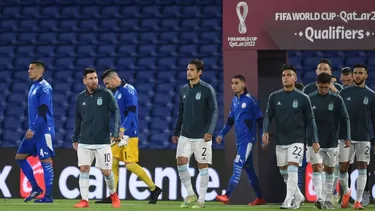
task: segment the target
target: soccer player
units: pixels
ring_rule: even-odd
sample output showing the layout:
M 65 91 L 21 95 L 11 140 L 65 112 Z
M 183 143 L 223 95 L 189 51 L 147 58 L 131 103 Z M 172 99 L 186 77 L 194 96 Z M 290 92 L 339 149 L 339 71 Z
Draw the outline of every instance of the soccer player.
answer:
M 366 65 L 358 64 L 353 67 L 354 85 L 347 87 L 340 92 L 341 97 L 343 98 L 349 113 L 352 138 L 351 148 L 344 148 L 344 141 L 339 142 L 340 182 L 344 192 L 341 204 L 341 208 L 346 208 L 349 206 L 349 202 L 351 191 L 348 187 L 348 164 L 354 153 L 355 155 L 358 172 L 356 197 L 354 205 L 354 209 L 364 209 L 361 203 L 367 179 L 367 166 L 370 160 L 370 131 L 369 127 L 370 123 L 370 119 L 375 123 L 375 93 L 366 86 L 365 82 L 368 76 L 368 70 Z
M 193 204 L 192 208 L 205 208 L 205 198 L 208 186 L 209 178 L 208 165 L 212 163 L 212 137 L 218 118 L 218 108 L 215 90 L 208 84 L 200 79 L 204 69 L 203 61 L 199 60 L 193 60 L 189 62 L 187 69 L 187 78 L 190 82 L 183 86 L 180 91 L 180 97 L 178 115 L 172 139 L 173 144 L 178 142 L 176 155 L 178 172 L 182 183 L 186 190 L 188 195 L 180 206 L 185 209 Z M 193 153 L 197 162 L 200 174 L 199 195 L 198 201 L 191 183 L 191 177 L 188 170 L 189 159 Z
M 138 139 L 139 134 L 138 125 L 138 98 L 136 89 L 131 85 L 127 83 L 119 77 L 116 71 L 112 69 L 108 69 L 101 76 L 103 82 L 108 89 L 115 91 L 115 98 L 119 107 L 121 116 L 120 137 L 123 137 L 121 141 L 112 145 L 113 161 L 112 168 L 115 178 L 115 187 L 117 187 L 119 175 L 119 161 L 124 161 L 126 169 L 135 174 L 143 181 L 147 184 L 151 192 L 149 204 L 156 204 L 159 196 L 162 190 L 154 184 L 150 178 L 143 169 L 142 167 L 137 164 L 139 158 Z M 111 198 L 109 197 L 100 202 L 111 202 Z
M 80 169 L 80 175 L 79 184 L 82 200 L 73 207 L 78 208 L 84 208 L 89 207 L 88 199 L 89 187 L 89 171 L 94 158 L 98 164 L 97 165 L 101 170 L 110 193 L 113 208 L 120 208 L 120 201 L 117 195 L 114 180 L 114 176 L 111 169 L 112 167 L 112 156 L 110 134 L 110 117 L 112 113 L 114 116 L 114 131 L 113 133 L 114 141 L 119 141 L 121 133 L 119 135 L 120 112 L 117 104 L 112 92 L 107 89 L 98 86 L 98 77 L 95 69 L 91 68 L 85 68 L 83 75 L 83 82 L 86 86 L 86 90 L 82 91 L 76 98 L 75 117 L 75 122 L 72 140 L 74 149 L 77 150 L 78 161 L 78 165 Z
M 246 171 L 250 182 L 256 194 L 257 198 L 251 203 L 248 205 L 263 205 L 267 203 L 263 198 L 258 179 L 253 166 L 252 157 L 252 149 L 256 141 L 256 134 L 257 130 L 256 126 L 257 124 L 260 132 L 260 137 L 262 137 L 263 120 L 263 116 L 257 100 L 247 92 L 245 78 L 241 75 L 237 75 L 232 78 L 232 89 L 235 94 L 232 100 L 231 109 L 229 113 L 228 119 L 226 124 L 217 137 L 216 142 L 220 144 L 223 138 L 229 131 L 234 124 L 235 126 L 235 131 L 237 142 L 237 154 L 234 160 L 234 164 L 233 166 L 234 170 L 225 194 L 223 195 L 216 196 L 216 199 L 226 204 L 228 203 L 232 193 L 240 180 L 242 169 Z
M 27 202 L 35 198 L 43 193 L 42 189 L 38 185 L 34 175 L 33 170 L 27 159 L 30 156 L 38 156 L 39 159 L 43 168 L 45 185 L 45 194 L 43 198 L 33 201 L 37 203 L 52 203 L 53 201 L 52 194 L 54 175 L 52 164 L 52 159 L 55 155 L 52 142 L 55 134 L 53 114 L 52 95 L 53 90 L 51 86 L 43 77 L 45 69 L 43 61 L 32 61 L 30 64 L 28 69 L 29 77 L 33 82 L 28 95 L 28 114 L 29 128 L 27 131 L 25 136 L 20 145 L 15 158 L 22 171 L 31 184 L 32 189 L 30 195 L 23 201 Z
M 332 74 L 331 77 L 331 83 L 337 83 L 337 79 L 335 75 Z
M 343 87 L 351 86 L 353 83 L 353 73 L 350 67 L 345 67 L 341 69 L 341 72 L 340 79 L 342 83 Z
M 332 67 L 331 62 L 327 59 L 321 59 L 319 62 L 319 63 L 316 70 L 316 74 L 318 75 L 323 72 L 325 72 L 329 74 L 330 75 L 332 75 Z M 317 90 L 316 83 L 317 82 L 312 82 L 304 87 L 303 92 L 308 95 Z M 338 93 L 341 89 L 342 91 L 342 86 L 339 84 L 335 82 L 332 82 L 330 86 L 330 90 L 335 93 Z
M 275 118 L 276 124 L 276 152 L 277 164 L 284 179 L 287 185 L 287 194 L 285 200 L 280 208 L 283 209 L 289 209 L 291 208 L 298 209 L 305 198 L 297 186 L 298 178 L 298 166 L 301 166 L 304 155 L 304 147 L 306 132 L 309 131 L 312 135 L 313 149 L 315 153 L 319 151 L 319 145 L 317 137 L 317 130 L 310 101 L 308 96 L 295 88 L 296 74 L 296 70 L 294 66 L 286 64 L 282 66 L 282 79 L 283 89 L 271 93 L 268 100 L 266 111 L 264 117 L 263 135 L 262 138 L 263 144 L 268 145 L 269 143 L 269 127 L 273 118 Z M 294 198 L 293 207 L 292 205 L 292 201 Z
M 337 136 L 339 128 L 344 128 L 345 134 L 345 138 L 344 138 L 346 147 L 350 147 L 350 123 L 349 116 L 342 98 L 337 94 L 333 93 L 329 89 L 331 82 L 331 76 L 327 73 L 323 72 L 317 76 L 317 87 L 318 91 L 314 92 L 309 95 L 315 117 L 318 133 L 318 137 L 320 145 L 320 149 L 318 153 L 315 153 L 312 149 L 311 137 L 307 139 L 309 140 L 308 146 L 307 157 L 312 165 L 313 170 L 312 179 L 317 198 L 315 205 L 320 209 L 324 208 L 327 209 L 334 209 L 332 201 L 334 178 L 333 172 L 337 159 L 338 136 Z M 324 163 L 325 181 L 323 182 L 321 173 L 322 169 Z M 340 125 L 340 122 L 344 122 L 344 125 Z M 326 184 L 322 187 L 322 183 Z

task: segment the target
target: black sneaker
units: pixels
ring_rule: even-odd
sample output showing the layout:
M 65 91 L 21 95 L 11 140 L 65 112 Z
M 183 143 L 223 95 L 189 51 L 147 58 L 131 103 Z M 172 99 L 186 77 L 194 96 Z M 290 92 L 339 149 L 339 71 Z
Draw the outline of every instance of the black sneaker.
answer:
M 109 197 L 108 197 L 104 199 L 99 201 L 95 201 L 95 204 L 111 204 L 112 202 L 110 195 Z
M 162 193 L 162 189 L 157 186 L 156 186 L 155 190 L 151 192 L 150 200 L 148 204 L 156 204 L 158 200 L 159 195 Z
M 318 209 L 322 209 L 324 204 L 323 200 L 319 198 L 319 199 L 316 200 L 314 204 L 315 204 L 315 205 Z

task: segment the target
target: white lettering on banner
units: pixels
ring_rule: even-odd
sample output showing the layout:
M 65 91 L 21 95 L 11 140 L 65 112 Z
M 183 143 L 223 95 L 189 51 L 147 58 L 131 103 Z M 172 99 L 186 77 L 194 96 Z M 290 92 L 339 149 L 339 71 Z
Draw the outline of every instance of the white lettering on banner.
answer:
M 372 35 L 375 35 L 375 33 L 367 31 L 360 29 L 345 29 L 344 26 L 329 26 L 328 29 L 315 29 L 312 27 L 307 27 L 304 32 L 300 31 L 299 33 L 295 33 L 296 36 L 304 37 L 311 42 L 315 42 L 317 40 L 361 40 Z
M 128 187 L 126 183 L 127 179 L 127 172 L 125 168 L 121 166 L 119 173 L 119 199 L 126 199 L 127 188 L 129 188 L 129 192 L 134 200 L 142 200 L 146 199 L 150 196 L 150 192 L 144 182 L 138 180 L 135 174 L 130 174 Z M 163 195 L 163 199 L 174 200 L 178 198 L 177 194 L 178 174 L 174 168 L 170 167 L 162 168 L 164 167 L 156 167 L 154 171 L 154 180 L 156 185 L 162 187 L 169 187 L 168 196 Z M 79 187 L 75 187 L 72 189 L 67 188 L 67 182 L 70 176 L 72 176 L 78 180 L 79 178 L 79 168 L 71 166 L 62 170 L 59 180 L 59 188 L 62 196 L 68 199 L 74 199 L 80 197 Z M 89 180 L 90 186 L 96 187 L 89 194 L 89 199 L 97 198 L 98 199 L 108 197 L 108 189 L 105 187 L 107 191 L 103 194 L 104 183 L 102 174 L 99 169 L 92 167 L 90 171 L 90 177 L 94 176 L 94 179 Z M 209 180 L 208 188 L 219 188 L 220 184 L 220 179 L 217 171 L 209 167 L 210 182 Z M 218 191 L 212 190 L 211 192 L 207 192 L 206 196 L 206 200 L 210 201 L 215 199 Z M 199 172 L 193 168 L 189 168 L 189 171 L 192 177 L 195 177 L 195 173 Z M 186 197 L 186 190 L 181 185 L 181 197 Z M 199 189 L 199 185 L 200 177 L 198 176 L 195 186 L 197 191 Z M 143 168 L 149 176 L 151 176 L 150 172 L 147 168 Z M 168 181 L 168 185 L 162 184 Z M 166 195 L 166 192 L 161 193 Z M 162 195 L 158 198 L 161 199 Z
M 375 20 L 375 11 L 359 13 L 355 12 L 339 11 L 341 12 L 278 12 L 274 13 L 275 21 L 324 21 L 341 20 L 347 23 L 350 21 L 366 21 Z
M 7 197 L 12 197 L 12 196 L 6 183 L 6 180 L 9 174 L 12 169 L 12 168 L 13 167 L 8 165 L 3 168 L 2 172 L 0 172 L 0 189 L 4 197 L 9 198 Z

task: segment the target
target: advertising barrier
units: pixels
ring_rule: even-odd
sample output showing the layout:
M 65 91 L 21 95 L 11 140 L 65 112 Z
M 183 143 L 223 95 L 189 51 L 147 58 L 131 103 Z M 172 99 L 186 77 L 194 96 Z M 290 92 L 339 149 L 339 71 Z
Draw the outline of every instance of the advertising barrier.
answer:
M 155 184 L 163 189 L 163 191 L 159 199 L 164 200 L 182 200 L 187 194 L 180 181 L 176 167 L 175 154 L 175 150 L 140 150 L 140 164 L 151 177 Z M 76 199 L 80 198 L 78 179 L 79 179 L 79 169 L 77 166 L 77 159 L 76 152 L 72 149 L 56 149 L 56 158 L 54 161 L 55 176 L 53 197 L 57 199 Z M 28 196 L 31 190 L 30 184 L 23 174 L 14 160 L 16 149 L 10 148 L 5 149 L 1 149 L 0 173 L 0 197 L 5 198 L 18 198 Z M 150 192 L 145 184 L 137 178 L 137 176 L 128 172 L 123 164 L 120 165 L 119 188 L 118 192 L 120 199 L 137 200 L 146 200 L 150 196 Z M 213 164 L 209 169 L 209 174 L 210 178 L 206 198 L 209 201 L 214 200 L 216 195 L 224 192 L 227 182 L 222 180 L 224 173 L 224 169 L 223 165 L 224 159 L 224 150 L 213 150 Z M 101 199 L 109 196 L 102 174 L 99 169 L 93 167 L 90 171 L 90 178 L 89 199 Z M 28 159 L 34 170 L 34 174 L 40 186 L 44 189 L 43 170 L 39 161 L 37 158 L 29 157 Z M 193 158 L 189 170 L 192 177 L 192 183 L 195 191 L 199 190 L 199 185 L 200 175 Z

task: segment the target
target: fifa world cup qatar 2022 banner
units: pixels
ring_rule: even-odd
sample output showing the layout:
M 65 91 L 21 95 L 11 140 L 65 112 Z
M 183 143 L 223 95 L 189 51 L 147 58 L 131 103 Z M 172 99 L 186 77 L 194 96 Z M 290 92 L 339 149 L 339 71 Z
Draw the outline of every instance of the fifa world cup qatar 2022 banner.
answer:
M 329 1 L 321 0 L 308 0 L 303 1 L 289 0 L 269 0 L 265 1 L 255 0 L 223 0 L 223 45 L 224 49 L 240 48 L 265 50 L 266 49 L 296 50 L 300 49 L 305 50 L 356 50 L 371 50 L 375 49 L 375 1 L 371 0 L 363 0 L 356 2 L 352 0 Z
M 187 194 L 180 181 L 176 166 L 174 150 L 140 150 L 140 165 L 142 165 L 146 172 L 156 184 L 164 190 L 159 199 L 162 200 L 182 200 Z M 72 149 L 56 149 L 56 158 L 53 163 L 55 174 L 53 197 L 59 199 L 80 199 L 78 179 L 79 181 L 79 169 L 77 166 L 77 159 L 76 152 Z M 13 159 L 2 159 L 0 162 L 0 198 L 24 198 L 28 196 L 31 190 L 30 184 Z M 120 165 L 120 172 L 118 188 L 118 192 L 120 199 L 135 200 L 146 200 L 150 197 L 150 192 L 144 182 L 138 179 L 137 176 L 127 171 L 124 165 Z M 222 188 L 226 186 L 226 182 L 222 178 L 225 172 L 222 166 L 224 158 L 224 150 L 213 150 L 213 164 L 209 169 L 209 174 L 210 178 L 206 198 L 209 201 L 214 200 L 216 195 L 222 194 L 224 190 Z M 90 171 L 90 176 L 89 199 L 102 199 L 109 195 L 103 176 L 99 169 L 93 167 Z M 30 157 L 28 159 L 33 168 L 35 176 L 40 187 L 44 189 L 44 185 L 43 170 L 38 158 Z M 195 191 L 199 190 L 199 184 L 200 178 L 198 169 L 193 165 L 195 161 L 193 158 L 189 169 L 192 179 L 193 187 Z M 8 148 L 10 149 L 2 149 L 0 155 L 4 158 L 14 158 L 17 149 Z

